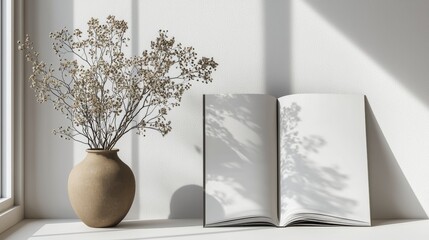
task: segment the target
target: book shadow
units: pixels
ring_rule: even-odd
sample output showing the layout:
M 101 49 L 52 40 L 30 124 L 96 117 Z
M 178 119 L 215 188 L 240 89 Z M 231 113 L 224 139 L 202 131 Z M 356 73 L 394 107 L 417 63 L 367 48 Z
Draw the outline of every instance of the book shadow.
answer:
M 427 219 L 428 217 L 402 170 L 391 149 L 378 123 L 375 115 L 366 97 L 365 102 L 366 115 L 367 133 L 367 143 L 369 175 L 370 201 L 372 219 L 404 219 L 412 217 L 418 219 Z
M 374 227 L 392 225 L 400 225 L 402 226 L 405 224 L 409 224 L 415 222 L 425 222 L 425 219 L 374 219 L 376 220 L 372 220 L 371 226 Z M 399 227 L 401 226 L 397 226 Z

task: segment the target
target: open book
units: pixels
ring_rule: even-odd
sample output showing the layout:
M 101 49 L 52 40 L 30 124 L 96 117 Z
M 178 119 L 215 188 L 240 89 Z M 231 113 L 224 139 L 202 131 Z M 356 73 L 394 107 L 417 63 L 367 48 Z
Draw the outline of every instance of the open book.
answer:
M 332 224 L 358 226 L 370 226 L 370 216 L 364 99 L 364 95 L 326 94 L 300 94 L 284 96 L 278 99 L 268 95 L 256 94 L 233 94 L 229 95 L 204 95 L 204 226 L 220 226 L 266 224 L 281 226 L 296 224 Z

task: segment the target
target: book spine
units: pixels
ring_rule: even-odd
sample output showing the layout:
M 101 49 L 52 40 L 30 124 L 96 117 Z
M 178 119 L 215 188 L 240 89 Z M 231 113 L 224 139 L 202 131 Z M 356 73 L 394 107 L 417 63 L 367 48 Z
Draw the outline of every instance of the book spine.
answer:
M 205 94 L 203 94 L 203 102 L 202 106 L 203 114 L 203 172 L 202 170 L 203 174 L 203 227 L 206 227 L 206 141 L 205 122 Z
M 280 189 L 280 137 L 279 128 L 280 130 L 279 121 L 279 111 L 280 105 L 278 99 L 276 102 L 276 122 L 277 132 L 276 130 L 277 136 L 277 222 L 276 226 L 279 227 L 280 223 L 281 213 L 281 208 Z

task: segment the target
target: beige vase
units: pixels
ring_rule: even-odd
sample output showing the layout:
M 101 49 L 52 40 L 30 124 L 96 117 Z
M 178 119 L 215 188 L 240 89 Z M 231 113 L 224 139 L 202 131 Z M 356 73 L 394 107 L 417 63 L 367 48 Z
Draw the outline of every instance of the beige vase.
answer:
M 120 150 L 89 150 L 84 160 L 74 167 L 70 173 L 68 181 L 68 191 L 69 197 L 72 207 L 81 220 L 87 225 L 91 227 L 112 227 L 121 222 L 128 212 L 133 202 L 135 191 L 135 178 L 130 168 L 120 160 L 117 153 Z

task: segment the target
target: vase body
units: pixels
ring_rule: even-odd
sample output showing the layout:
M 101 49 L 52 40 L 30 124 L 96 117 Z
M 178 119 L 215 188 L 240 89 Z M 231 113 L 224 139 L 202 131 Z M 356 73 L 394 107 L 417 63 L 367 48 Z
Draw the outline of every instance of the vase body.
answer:
M 130 168 L 120 160 L 117 154 L 118 150 L 89 150 L 84 160 L 74 167 L 70 173 L 68 181 L 68 191 L 69 197 L 72 207 L 81 220 L 87 225 L 91 227 L 112 227 L 121 222 L 128 212 L 132 204 L 135 193 L 135 178 Z

